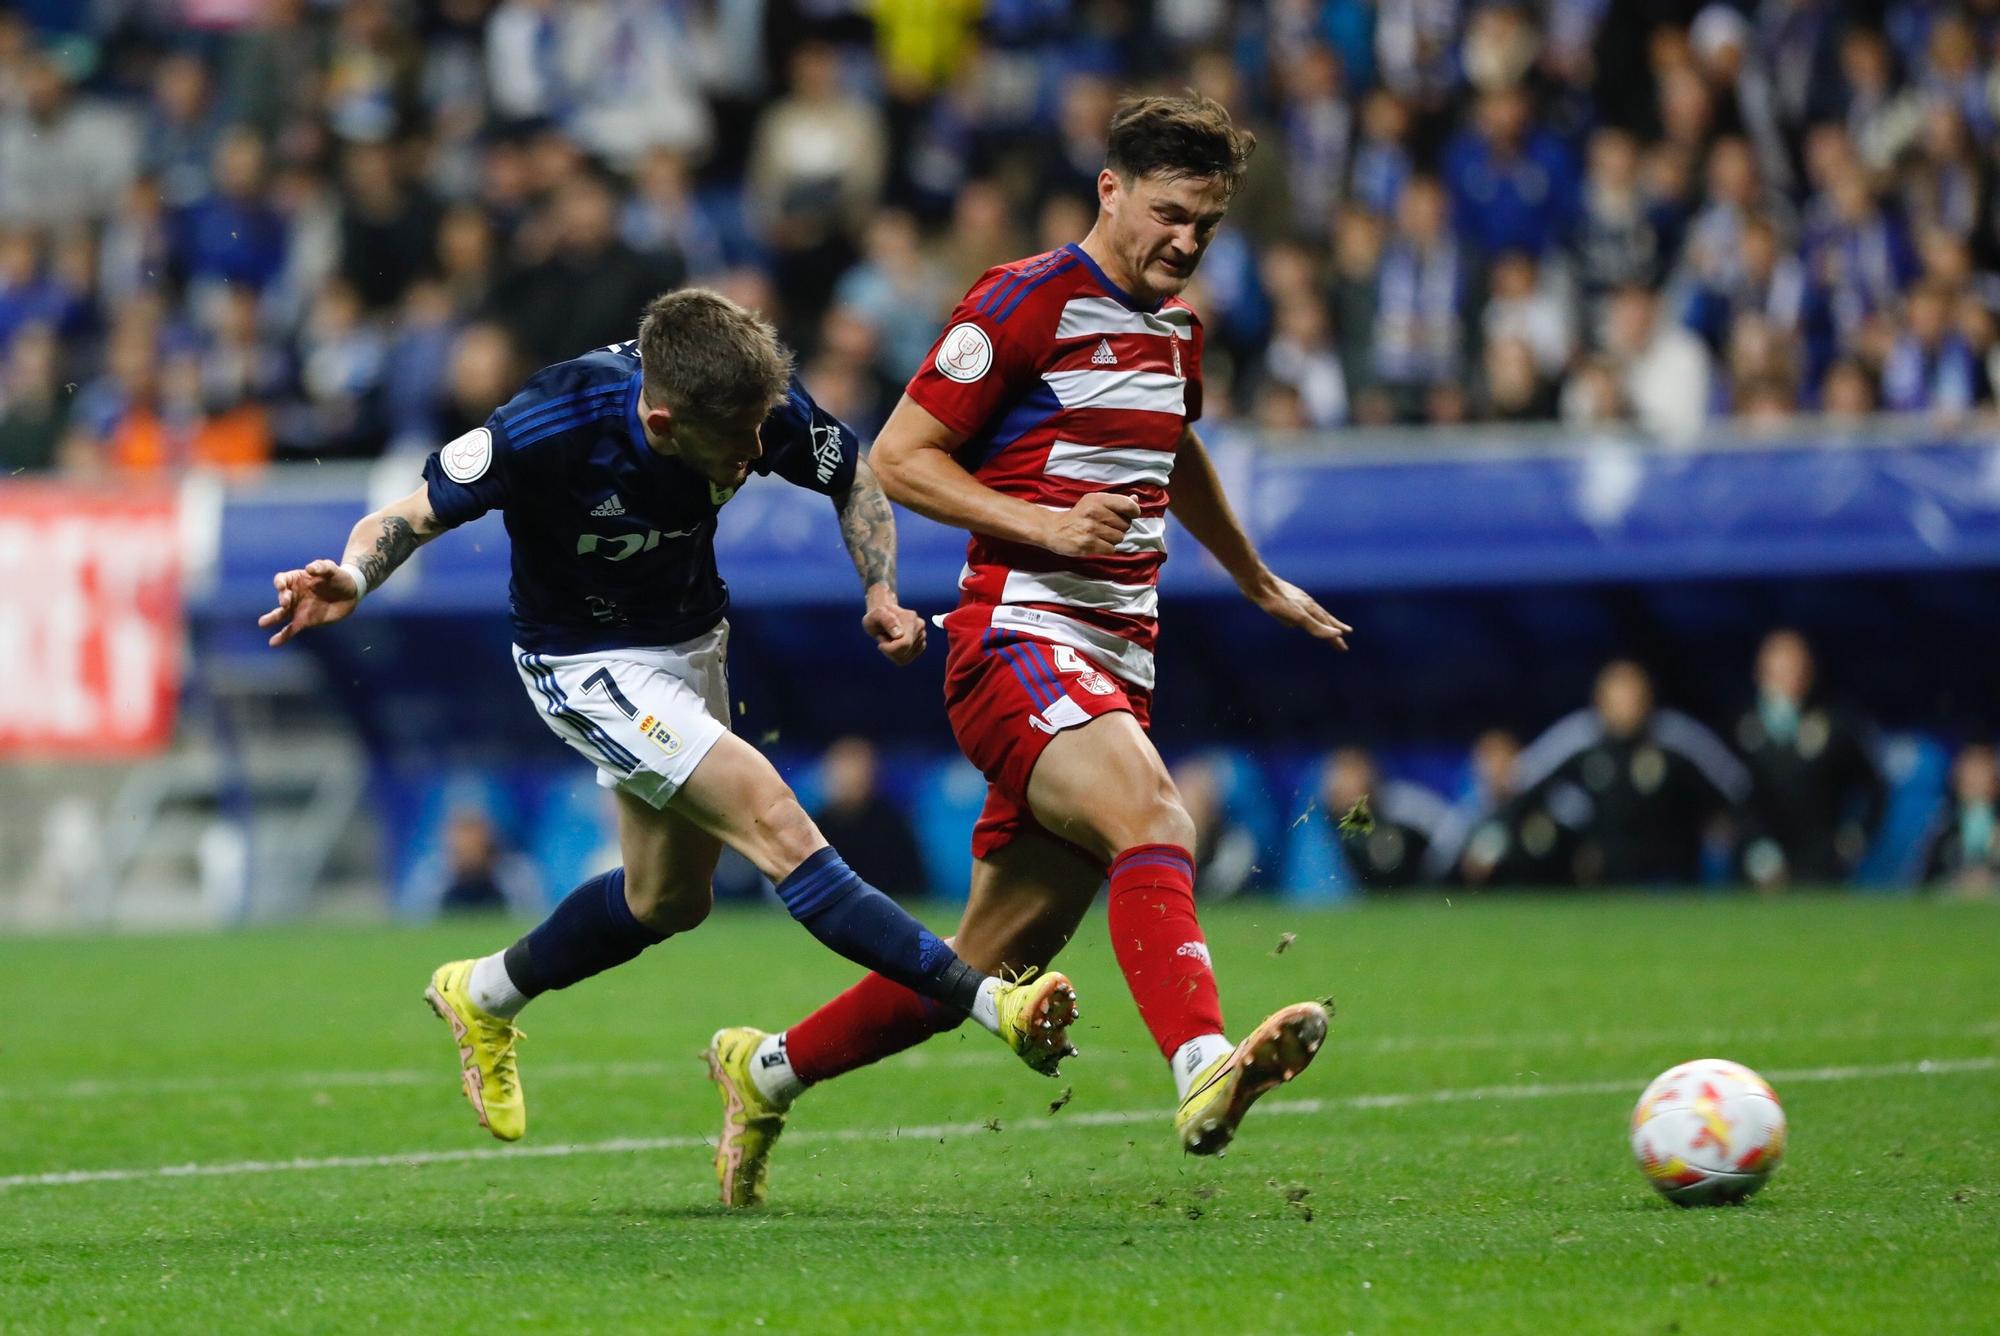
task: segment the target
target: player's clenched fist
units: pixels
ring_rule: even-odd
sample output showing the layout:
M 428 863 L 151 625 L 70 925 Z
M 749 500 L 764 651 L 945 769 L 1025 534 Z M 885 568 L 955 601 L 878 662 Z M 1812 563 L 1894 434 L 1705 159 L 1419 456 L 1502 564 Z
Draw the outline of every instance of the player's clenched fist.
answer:
M 1065 556 L 1095 556 L 1111 553 L 1124 537 L 1141 510 L 1139 503 L 1129 496 L 1106 492 L 1086 494 L 1070 510 L 1052 515 L 1046 539 L 1041 546 L 1054 553 Z
M 358 604 L 360 592 L 348 572 L 332 560 L 320 559 L 309 564 L 306 568 L 278 573 L 274 578 L 278 606 L 259 618 L 258 626 L 267 628 L 283 623 L 268 641 L 273 646 L 281 645 L 300 631 L 340 620 L 352 612 Z
M 876 642 L 882 653 L 899 666 L 913 662 L 923 651 L 927 641 L 926 623 L 920 615 L 889 600 L 878 601 L 871 598 L 863 623 L 864 628 Z

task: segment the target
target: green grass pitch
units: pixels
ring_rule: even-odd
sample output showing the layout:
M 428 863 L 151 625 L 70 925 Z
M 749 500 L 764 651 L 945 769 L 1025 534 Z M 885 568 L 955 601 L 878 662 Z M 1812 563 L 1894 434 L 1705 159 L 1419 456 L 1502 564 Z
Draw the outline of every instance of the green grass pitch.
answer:
M 1054 1083 L 1035 1077 L 970 1029 L 806 1095 L 782 1146 L 766 1211 L 730 1214 L 717 1206 L 706 1148 L 719 1107 L 694 1055 L 719 1024 L 783 1025 L 855 975 L 776 913 L 728 912 L 613 975 L 539 1002 L 524 1017 L 530 1137 L 514 1149 L 487 1140 L 459 1096 L 445 1031 L 418 999 L 432 964 L 509 941 L 513 924 L 470 922 L 423 928 L 281 928 L 218 936 L 0 941 L 0 1331 L 546 1331 L 924 1332 L 1849 1332 L 2000 1331 L 2000 914 L 1991 906 L 1836 898 L 1561 900 L 1458 899 L 1336 912 L 1238 904 L 1206 915 L 1231 1021 L 1239 1029 L 1280 1002 L 1332 993 L 1340 1005 L 1330 1045 L 1303 1080 L 1266 1100 L 1223 1160 L 1185 1159 L 1169 1139 L 1170 1083 L 1123 990 L 1097 917 L 1064 960 L 1083 997 L 1082 1056 Z M 1655 1197 L 1630 1162 L 1625 1118 L 1648 1078 L 1697 1055 L 1737 1058 L 1773 1079 L 1793 1124 L 1787 1162 L 1762 1195 L 1741 1209 L 1680 1210 Z

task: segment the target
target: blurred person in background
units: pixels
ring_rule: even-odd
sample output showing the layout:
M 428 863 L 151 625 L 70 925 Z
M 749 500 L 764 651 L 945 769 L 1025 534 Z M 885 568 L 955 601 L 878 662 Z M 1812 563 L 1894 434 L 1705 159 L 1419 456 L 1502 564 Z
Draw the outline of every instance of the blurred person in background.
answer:
M 1560 786 L 1587 804 L 1571 818 L 1577 837 L 1573 861 L 1575 882 L 1589 887 L 1693 885 L 1699 878 L 1705 836 L 1750 796 L 1750 773 L 1715 735 L 1687 715 L 1655 705 L 1650 677 L 1636 662 L 1618 659 L 1599 673 L 1592 705 L 1552 725 L 1520 755 L 1517 780 L 1520 791 L 1540 799 Z
M 1983 366 L 1960 330 L 1951 321 L 1953 294 L 1932 280 L 1917 284 L 1902 304 L 1902 318 L 1881 371 L 1881 401 L 1890 411 L 1931 413 L 1946 416 L 1960 416 L 1991 397 Z
M 0 113 L 0 223 L 27 223 L 71 227 L 110 213 L 137 172 L 140 137 L 135 122 L 125 110 L 100 98 L 75 93 L 69 77 L 52 55 L 40 55 L 30 62 L 16 103 Z
M 481 808 L 467 806 L 454 809 L 446 819 L 443 850 L 412 873 L 414 907 L 427 912 L 451 914 L 505 911 L 528 917 L 545 912 L 541 879 L 531 859 L 504 847 L 493 819 Z
M 881 789 L 879 757 L 871 741 L 852 735 L 835 740 L 821 757 L 819 768 L 823 799 L 812 815 L 823 834 L 860 877 L 874 885 L 895 888 L 899 899 L 923 899 L 933 893 L 907 813 Z
M 551 247 L 547 255 L 503 280 L 494 296 L 493 311 L 507 323 L 527 360 L 540 364 L 571 355 L 578 347 L 601 346 L 620 341 L 654 293 L 678 285 L 681 275 L 677 258 L 639 256 L 617 238 L 614 194 L 608 180 L 586 171 L 565 182 L 550 205 Z
M 497 240 L 489 217 L 475 204 L 458 204 L 446 209 L 440 220 L 436 241 L 436 269 L 456 319 L 472 319 L 487 311 L 498 277 Z
M 699 282 L 726 268 L 729 253 L 721 230 L 696 198 L 686 155 L 672 148 L 655 147 L 640 162 L 631 195 L 619 209 L 619 238 L 632 250 L 664 264 L 677 265 L 687 281 Z
M 1789 336 L 1799 329 L 1808 295 L 1805 267 L 1796 256 L 1785 252 L 1777 226 L 1767 214 L 1751 214 L 1740 221 L 1732 247 L 1733 257 L 1726 270 L 1696 280 L 1687 298 L 1682 321 L 1718 351 L 1725 350 L 1730 329 L 1745 315 L 1758 316 Z
M 794 316 L 814 320 L 829 300 L 839 275 L 856 257 L 855 241 L 881 197 L 887 176 L 887 131 L 879 109 L 844 87 L 838 50 L 824 43 L 808 42 L 794 49 L 789 62 L 790 93 L 767 107 L 757 124 L 745 177 L 746 204 L 774 253 L 774 276 Z
M 1580 358 L 1565 379 L 1558 394 L 1558 412 L 1562 421 L 1576 426 L 1599 426 L 1631 420 L 1631 410 L 1616 366 L 1602 356 Z
M 30 227 L 17 227 L 0 232 L 0 354 L 4 352 L 18 331 L 32 325 L 45 325 L 68 337 L 82 333 L 91 316 L 89 272 L 84 273 L 80 280 L 49 263 L 42 230 Z
M 1642 189 L 1639 147 L 1631 132 L 1621 128 L 1608 127 L 1597 130 L 1589 139 L 1586 176 L 1581 193 L 1580 218 L 1574 241 L 1579 279 L 1586 298 L 1594 302 L 1615 288 L 1631 284 L 1651 286 L 1665 270 L 1664 243 L 1650 216 L 1649 203 Z
M 446 383 L 434 426 L 434 443 L 454 439 L 478 427 L 510 396 L 520 380 L 519 358 L 511 335 L 501 323 L 487 321 L 471 323 L 459 329 L 452 347 Z
M 1385 249 L 1378 268 L 1372 380 L 1389 393 L 1401 418 L 1417 418 L 1432 387 L 1454 381 L 1462 371 L 1464 327 L 1469 272 L 1448 227 L 1444 189 L 1434 178 L 1418 176 L 1406 183 L 1398 209 L 1398 225 Z
M 1472 781 L 1466 793 L 1441 822 L 1425 860 L 1425 879 L 1439 885 L 1458 879 L 1468 886 L 1545 888 L 1565 885 L 1572 880 L 1576 833 L 1557 813 L 1576 821 L 1587 813 L 1582 797 L 1563 785 L 1548 785 L 1532 796 L 1521 791 L 1519 765 L 1522 745 L 1506 730 L 1489 730 L 1475 741 L 1471 756 Z
M 1485 342 L 1513 339 L 1522 342 L 1531 350 L 1537 372 L 1543 376 L 1555 376 L 1566 368 L 1574 351 L 1576 335 L 1571 303 L 1544 274 L 1534 257 L 1523 251 L 1509 251 L 1498 256 L 1489 268 L 1487 298 L 1481 317 L 1482 337 Z
M 1953 763 L 1949 793 L 1927 839 L 1924 867 L 1924 882 L 1939 889 L 1970 897 L 1989 898 L 2000 892 L 2000 763 L 1991 744 L 1973 743 L 1961 748 Z
M 1298 393 L 1309 427 L 1324 429 L 1340 426 L 1347 418 L 1347 393 L 1338 351 L 1325 302 L 1310 285 L 1283 298 L 1278 304 L 1275 331 L 1264 360 L 1266 376 L 1293 387 Z
M 1426 883 L 1425 867 L 1430 848 L 1444 830 L 1450 812 L 1445 802 L 1431 790 L 1410 782 L 1384 779 L 1372 754 L 1363 747 L 1344 747 L 1332 753 L 1322 763 L 1317 794 L 1322 818 L 1332 824 L 1341 857 L 1352 883 L 1365 891 L 1404 889 Z
M 1705 422 L 1710 402 L 1711 357 L 1702 341 L 1662 311 L 1658 295 L 1646 288 L 1630 284 L 1613 292 L 1605 311 L 1603 345 L 1617 371 L 1622 391 L 1639 423 L 1672 444 L 1690 442 Z
M 342 183 L 339 229 L 339 273 L 369 311 L 393 307 L 411 281 L 435 263 L 438 209 L 426 193 L 404 179 L 391 146 L 374 142 L 349 145 L 341 157 Z
M 190 290 L 188 299 L 198 310 L 219 299 L 219 289 L 236 284 L 258 292 L 281 273 L 288 247 L 286 221 L 267 199 L 264 142 L 254 130 L 238 126 L 221 133 L 215 141 L 211 191 L 204 192 L 171 217 L 173 253 Z
M 1337 53 L 1329 46 L 1314 42 L 1301 51 L 1280 55 L 1279 70 L 1284 92 L 1283 134 L 1294 234 L 1306 236 L 1322 233 L 1344 198 L 1353 138 L 1354 116 Z
M 291 419 L 283 442 L 288 453 L 309 457 L 364 458 L 380 453 L 388 436 L 383 392 L 390 344 L 382 328 L 370 317 L 358 292 L 345 279 L 331 279 L 318 294 L 297 340 L 297 359 L 304 402 Z
M 1863 418 L 1877 411 L 1876 384 L 1875 377 L 1860 359 L 1850 356 L 1838 358 L 1828 369 L 1820 387 L 1820 406 L 1822 411 L 1830 416 L 1848 420 Z
M 1247 825 L 1231 816 L 1228 800 L 1228 768 L 1232 763 L 1227 757 L 1199 755 L 1184 759 L 1170 771 L 1195 830 L 1193 851 L 1198 869 L 1194 893 L 1203 900 L 1229 899 L 1252 887 L 1258 855 L 1257 838 Z
M 70 398 L 62 378 L 61 347 L 53 329 L 47 324 L 32 324 L 18 330 L 0 354 L 0 479 L 26 472 L 39 472 L 52 467 L 68 429 Z
M 1887 787 L 1874 758 L 1871 731 L 1848 712 L 1822 698 L 1812 648 L 1798 632 L 1783 628 L 1767 635 L 1756 657 L 1757 700 L 1735 723 L 1735 741 L 1751 775 L 1751 792 L 1739 815 L 1740 862 L 1745 875 L 1760 887 L 1832 885 L 1848 881 L 1864 856 L 1885 808 Z
M 1525 90 L 1511 85 L 1483 93 L 1475 104 L 1471 129 L 1460 133 L 1444 152 L 1442 175 L 1451 193 L 1453 223 L 1459 238 L 1486 258 L 1517 250 L 1538 258 L 1568 241 L 1577 217 L 1577 173 L 1569 148 L 1551 133 L 1534 125 L 1533 107 Z
M 915 219 L 903 210 L 883 209 L 869 222 L 862 260 L 842 276 L 834 292 L 835 304 L 863 314 L 879 333 L 880 353 L 875 369 L 888 375 L 921 361 L 929 349 L 939 320 L 948 308 L 949 290 L 936 263 L 924 252 L 922 236 Z
M 1328 285 L 1328 303 L 1340 352 L 1344 383 L 1350 393 L 1356 420 L 1372 424 L 1393 420 L 1394 410 L 1388 396 L 1375 385 L 1374 343 L 1378 295 L 1378 271 L 1388 230 L 1382 219 L 1356 204 L 1340 210 L 1333 223 L 1332 273 Z
M 152 72 L 152 96 L 139 153 L 139 170 L 159 181 L 162 195 L 170 208 L 186 207 L 207 193 L 212 152 L 221 127 L 215 112 L 208 67 L 191 52 L 172 52 L 161 59 Z
M 1391 90 L 1379 88 L 1367 93 L 1361 104 L 1361 135 L 1353 151 L 1350 188 L 1354 202 L 1377 217 L 1386 218 L 1396 214 L 1403 188 L 1416 169 L 1409 145 L 1411 118 L 1407 104 Z
M 1503 337 L 1489 340 L 1482 355 L 1475 416 L 1483 420 L 1499 422 L 1531 422 L 1552 420 L 1558 413 L 1555 384 L 1542 375 L 1531 347 L 1521 338 Z

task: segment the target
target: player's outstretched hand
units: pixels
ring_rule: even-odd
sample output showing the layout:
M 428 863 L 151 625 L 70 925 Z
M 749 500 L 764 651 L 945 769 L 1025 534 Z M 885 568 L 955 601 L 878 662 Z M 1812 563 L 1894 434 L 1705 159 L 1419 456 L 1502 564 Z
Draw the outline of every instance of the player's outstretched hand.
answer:
M 1061 556 L 1080 557 L 1106 555 L 1113 551 L 1140 514 L 1141 507 L 1137 501 L 1123 494 L 1105 492 L 1085 494 L 1069 511 L 1052 513 L 1046 540 L 1040 545 Z
M 331 559 L 318 559 L 303 569 L 280 572 L 273 577 L 279 605 L 259 618 L 258 626 L 279 628 L 269 639 L 269 645 L 280 646 L 301 631 L 343 619 L 358 606 L 358 590 L 351 576 Z
M 864 628 L 876 642 L 882 653 L 898 666 L 906 665 L 921 655 L 927 643 L 927 625 L 920 615 L 888 599 L 872 599 L 862 621 Z
M 1331 615 L 1300 587 L 1268 573 L 1261 582 L 1245 591 L 1246 595 L 1261 609 L 1279 621 L 1298 628 L 1317 638 L 1331 642 L 1343 650 L 1349 648 L 1345 637 L 1354 629 Z

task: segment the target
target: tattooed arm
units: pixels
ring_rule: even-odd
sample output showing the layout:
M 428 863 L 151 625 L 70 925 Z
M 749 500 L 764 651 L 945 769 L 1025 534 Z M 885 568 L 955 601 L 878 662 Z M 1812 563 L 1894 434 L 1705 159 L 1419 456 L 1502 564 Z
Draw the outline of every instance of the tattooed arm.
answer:
M 913 661 L 926 646 L 926 626 L 921 616 L 899 605 L 896 592 L 896 538 L 894 514 L 871 467 L 864 458 L 857 458 L 851 487 L 835 497 L 843 539 L 864 588 L 867 607 L 862 624 L 886 656 L 899 665 Z
M 260 627 L 278 627 L 268 642 L 277 647 L 304 630 L 342 620 L 355 609 L 364 593 L 379 586 L 420 546 L 445 530 L 430 506 L 427 488 L 423 487 L 360 520 L 351 531 L 341 563 L 322 558 L 301 569 L 280 572 L 273 578 L 279 605 L 259 618 Z

